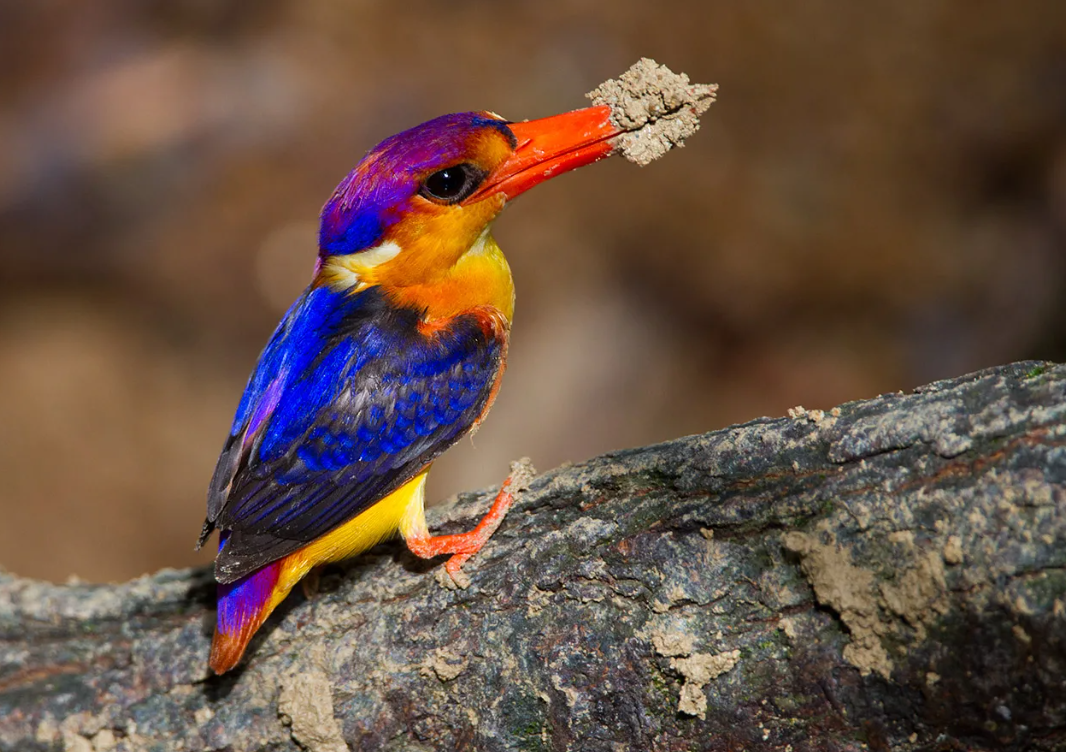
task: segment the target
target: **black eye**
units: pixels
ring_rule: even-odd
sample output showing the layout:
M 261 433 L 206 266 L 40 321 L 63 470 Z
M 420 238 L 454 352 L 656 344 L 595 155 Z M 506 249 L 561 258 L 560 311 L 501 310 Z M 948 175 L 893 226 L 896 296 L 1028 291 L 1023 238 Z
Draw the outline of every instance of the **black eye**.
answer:
M 465 163 L 448 167 L 430 175 L 424 182 L 420 193 L 429 199 L 448 204 L 457 203 L 472 194 L 482 182 L 485 176 L 485 172 L 470 164 Z

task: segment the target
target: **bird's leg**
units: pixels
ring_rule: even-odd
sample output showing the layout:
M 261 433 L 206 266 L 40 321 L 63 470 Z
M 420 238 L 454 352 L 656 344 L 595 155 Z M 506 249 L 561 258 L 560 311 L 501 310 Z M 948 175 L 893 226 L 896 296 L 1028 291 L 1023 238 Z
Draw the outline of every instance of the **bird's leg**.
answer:
M 307 600 L 311 600 L 315 598 L 319 592 L 321 567 L 316 566 L 311 569 L 304 577 L 301 581 L 301 585 L 304 596 Z
M 416 555 L 422 558 L 431 558 L 444 554 L 453 554 L 443 567 L 448 579 L 441 579 L 444 586 L 464 588 L 469 585 L 469 578 L 462 570 L 462 565 L 472 556 L 479 551 L 497 529 L 506 515 L 516 495 L 528 485 L 535 471 L 527 457 L 513 463 L 510 475 L 503 483 L 491 507 L 475 528 L 465 533 L 435 536 L 430 535 L 422 518 L 420 525 L 416 523 L 403 532 L 408 548 Z

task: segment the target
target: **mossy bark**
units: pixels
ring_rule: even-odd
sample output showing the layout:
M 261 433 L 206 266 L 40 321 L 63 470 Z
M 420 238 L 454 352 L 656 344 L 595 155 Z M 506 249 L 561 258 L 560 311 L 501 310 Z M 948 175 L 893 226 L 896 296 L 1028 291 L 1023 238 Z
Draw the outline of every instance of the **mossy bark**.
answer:
M 474 584 L 464 592 L 442 589 L 427 565 L 392 543 L 324 575 L 316 598 L 291 597 L 254 642 L 241 669 L 210 679 L 206 667 L 214 591 L 207 571 L 167 571 L 120 586 L 58 586 L 0 576 L 0 750 L 78 749 L 312 749 L 659 750 L 1066 749 L 1066 366 L 1023 363 L 845 406 L 828 413 L 809 411 L 605 456 L 537 477 L 485 550 L 467 565 Z M 436 512 L 436 530 L 467 528 L 488 503 L 488 493 L 466 495 Z

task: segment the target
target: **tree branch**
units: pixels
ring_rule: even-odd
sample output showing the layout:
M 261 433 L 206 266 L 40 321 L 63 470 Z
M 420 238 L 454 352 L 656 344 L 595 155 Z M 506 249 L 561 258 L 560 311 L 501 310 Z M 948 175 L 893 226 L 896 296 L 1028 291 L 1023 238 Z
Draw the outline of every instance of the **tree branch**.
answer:
M 618 749 L 707 750 L 1064 749 L 1066 737 L 1066 366 L 1022 363 L 822 412 L 802 411 L 646 448 L 618 452 L 538 477 L 482 553 L 466 565 L 474 584 L 465 591 L 447 591 L 399 544 L 383 545 L 345 567 L 327 570 L 315 599 L 292 596 L 253 643 L 242 669 L 211 679 L 206 670 L 214 588 L 205 570 L 166 571 L 119 586 L 58 586 L 0 575 L 0 749 L 313 749 Z M 463 495 L 437 512 L 437 530 L 468 527 L 489 501 L 484 493 Z

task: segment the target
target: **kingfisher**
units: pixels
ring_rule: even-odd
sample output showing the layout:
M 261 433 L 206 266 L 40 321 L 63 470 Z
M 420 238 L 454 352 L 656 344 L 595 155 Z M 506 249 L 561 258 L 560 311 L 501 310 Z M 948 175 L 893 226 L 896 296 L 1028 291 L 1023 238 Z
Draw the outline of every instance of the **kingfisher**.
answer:
M 217 675 L 232 669 L 267 616 L 313 568 L 354 556 L 398 532 L 416 557 L 448 556 L 445 573 L 462 584 L 462 564 L 479 550 L 499 524 L 513 500 L 508 477 L 481 523 L 467 533 L 431 536 L 423 513 L 426 477 L 434 460 L 482 422 L 495 399 L 505 369 L 515 290 L 508 264 L 489 229 L 508 201 L 545 180 L 610 155 L 622 130 L 611 121 L 611 108 L 601 105 L 538 120 L 512 123 L 489 111 L 444 115 L 393 136 L 369 151 L 337 188 L 322 210 L 317 257 L 311 282 L 284 316 L 262 353 L 247 384 L 209 486 L 206 519 L 197 548 L 217 529 L 220 538 L 214 571 L 218 586 L 217 619 L 209 665 Z

